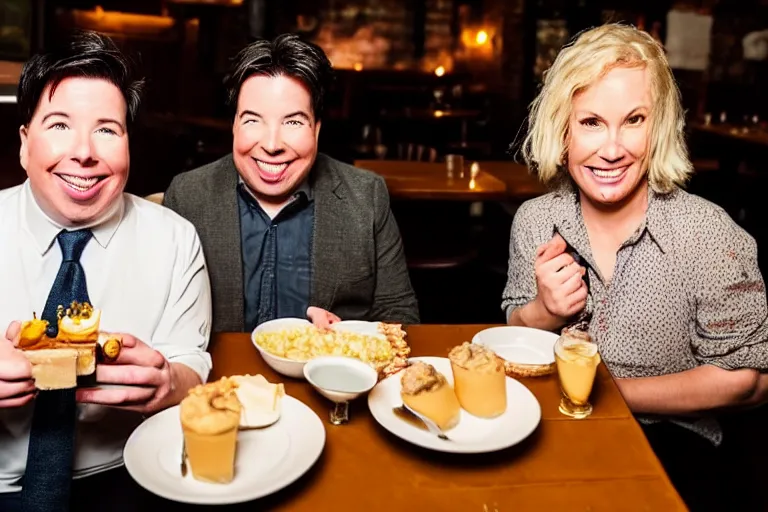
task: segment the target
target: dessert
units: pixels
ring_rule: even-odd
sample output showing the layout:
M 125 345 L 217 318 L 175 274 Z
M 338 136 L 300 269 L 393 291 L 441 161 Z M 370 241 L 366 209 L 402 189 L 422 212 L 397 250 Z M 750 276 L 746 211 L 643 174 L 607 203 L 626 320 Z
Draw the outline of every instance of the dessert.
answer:
M 107 362 L 112 362 L 116 360 L 122 349 L 122 339 L 119 335 L 110 333 L 100 332 L 98 338 L 98 345 L 100 348 L 100 353 L 103 359 Z
M 186 452 L 193 477 L 201 481 L 216 483 L 229 483 L 234 477 L 234 470 L 238 430 L 242 407 L 235 392 L 237 384 L 233 379 L 225 377 L 217 381 L 192 388 L 180 404 L 180 416 Z
M 441 430 L 449 430 L 458 424 L 460 417 L 460 406 L 453 389 L 444 376 L 431 365 L 420 361 L 416 361 L 405 369 L 401 378 L 401 397 L 405 405 L 436 423 Z
M 36 388 L 42 390 L 65 389 L 77 387 L 77 369 L 78 351 L 74 349 L 40 349 L 24 352 L 32 367 L 32 377 L 35 381 Z
M 65 310 L 61 305 L 58 309 L 58 334 L 53 338 L 48 335 L 48 321 L 36 318 L 33 312 L 33 319 L 23 322 L 20 333 L 19 346 L 32 364 L 36 387 L 42 390 L 76 388 L 78 376 L 94 375 L 98 355 L 107 361 L 112 361 L 116 359 L 122 347 L 120 336 L 99 332 L 101 311 L 92 307 L 89 303 L 74 302 Z M 75 362 L 72 368 L 73 353 Z
M 277 422 L 281 413 L 281 400 L 285 393 L 283 383 L 273 384 L 261 375 L 252 376 L 246 375 L 244 376 L 232 376 L 231 380 L 236 384 L 235 393 L 242 407 L 239 428 L 262 428 Z
M 378 322 L 378 331 L 383 334 L 392 347 L 393 355 L 390 363 L 379 370 L 383 376 L 393 375 L 407 366 L 407 357 L 410 352 L 410 348 L 405 340 L 406 333 L 401 324 L 393 324 L 382 322 Z
M 310 325 L 296 329 L 258 332 L 254 336 L 253 341 L 262 349 L 276 356 L 298 361 L 307 361 L 315 357 L 329 355 L 338 355 L 356 358 L 371 365 L 383 376 L 393 375 L 405 367 L 410 349 L 405 341 L 405 332 L 399 324 L 387 324 L 379 321 L 378 330 L 380 335 L 368 335 L 343 330 L 321 329 Z
M 507 404 L 506 389 L 506 377 L 503 361 L 492 351 L 483 345 L 466 342 L 461 345 L 453 348 L 450 352 L 449 357 L 454 378 L 455 392 L 461 407 L 471 414 L 483 418 L 492 418 L 500 415 L 505 412 Z
M 87 302 L 82 303 L 72 302 L 69 309 L 68 307 L 65 312 L 63 306 L 58 306 L 58 331 L 57 340 L 61 342 L 70 343 L 93 343 L 97 341 L 101 314 L 101 310 L 95 309 Z

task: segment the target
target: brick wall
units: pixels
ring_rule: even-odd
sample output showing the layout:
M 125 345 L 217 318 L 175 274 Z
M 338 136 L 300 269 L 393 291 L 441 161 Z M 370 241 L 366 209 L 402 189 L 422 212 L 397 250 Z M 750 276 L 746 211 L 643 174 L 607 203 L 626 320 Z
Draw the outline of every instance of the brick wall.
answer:
M 402 0 L 349 0 L 347 1 L 327 1 L 320 9 L 319 17 L 320 27 L 314 39 L 326 52 L 336 68 L 349 69 L 361 66 L 365 69 L 384 69 L 413 67 L 414 61 L 414 10 L 411 2 Z

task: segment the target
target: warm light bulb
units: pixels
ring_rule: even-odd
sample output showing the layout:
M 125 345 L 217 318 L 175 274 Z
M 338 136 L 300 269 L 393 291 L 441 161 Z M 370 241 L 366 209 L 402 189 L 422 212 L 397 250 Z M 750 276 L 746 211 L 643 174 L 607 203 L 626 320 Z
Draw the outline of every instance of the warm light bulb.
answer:
M 438 66 L 435 70 L 434 72 L 436 76 L 440 77 L 444 76 L 445 72 L 445 68 L 442 66 Z
M 361 62 L 356 62 L 353 67 L 355 71 L 361 71 L 363 68 L 363 66 Z
M 484 30 L 480 30 L 476 35 L 476 42 L 478 45 L 482 45 L 488 42 L 488 33 Z

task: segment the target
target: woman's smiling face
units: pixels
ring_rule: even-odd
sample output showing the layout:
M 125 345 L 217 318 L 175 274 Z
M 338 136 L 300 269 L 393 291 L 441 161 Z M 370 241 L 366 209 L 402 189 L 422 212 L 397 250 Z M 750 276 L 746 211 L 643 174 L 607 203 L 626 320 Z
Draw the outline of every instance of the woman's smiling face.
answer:
M 652 104 L 649 74 L 644 67 L 623 68 L 619 67 L 613 69 L 592 85 L 575 96 L 572 103 L 572 111 L 569 127 L 567 161 L 569 173 L 586 199 L 597 206 L 620 206 L 639 191 L 646 179 L 649 135 Z

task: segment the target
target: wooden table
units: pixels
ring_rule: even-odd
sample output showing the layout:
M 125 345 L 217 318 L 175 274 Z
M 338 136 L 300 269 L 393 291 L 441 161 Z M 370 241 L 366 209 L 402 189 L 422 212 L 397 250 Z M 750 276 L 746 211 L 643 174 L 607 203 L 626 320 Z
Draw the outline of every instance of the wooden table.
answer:
M 19 62 L 5 61 L 0 61 L 0 103 L 16 103 L 16 92 L 23 64 Z
M 385 178 L 391 196 L 406 199 L 447 199 L 476 201 L 487 200 L 509 200 L 522 201 L 546 193 L 546 188 L 533 176 L 529 173 L 526 166 L 508 161 L 479 161 L 479 171 L 473 181 L 471 175 L 471 161 L 465 161 L 464 178 L 454 175 L 453 179 L 448 178 L 446 163 L 435 163 L 395 160 L 356 160 L 354 166 L 378 173 Z
M 519 200 L 527 200 L 547 193 L 547 188 L 534 176 L 529 171 L 526 165 L 510 161 L 478 161 L 480 172 L 485 172 L 494 176 L 504 182 L 507 187 L 507 195 L 510 199 Z
M 392 160 L 358 160 L 353 163 L 357 167 L 369 170 L 384 177 L 391 197 L 398 199 L 429 199 L 467 201 L 502 200 L 507 197 L 507 188 L 504 182 L 488 172 L 480 172 L 473 178 L 470 174 L 468 162 L 463 174 L 456 172 L 453 177 L 449 177 L 445 163 L 438 163 Z
M 714 135 L 728 140 L 748 143 L 768 147 L 768 131 L 756 128 L 752 128 L 745 130 L 744 127 L 724 124 L 717 125 L 713 124 L 693 123 L 691 129 L 700 133 Z
M 379 426 L 369 413 L 364 398 L 352 403 L 350 423 L 335 427 L 327 422 L 330 404 L 305 382 L 282 377 L 269 369 L 253 347 L 247 334 L 226 333 L 215 337 L 210 345 L 213 362 L 212 380 L 226 375 L 263 373 L 271 382 L 284 381 L 287 393 L 311 407 L 325 423 L 327 437 L 324 453 L 312 469 L 294 484 L 276 494 L 242 506 L 244 510 L 339 511 L 437 511 L 486 512 L 577 510 L 582 511 L 682 511 L 686 509 L 667 477 L 604 367 L 600 367 L 593 396 L 594 414 L 586 420 L 572 420 L 558 413 L 559 391 L 556 376 L 521 380 L 538 398 L 542 409 L 542 420 L 536 431 L 524 442 L 510 449 L 492 454 L 459 456 L 428 451 L 400 440 Z M 423 325 L 406 328 L 413 355 L 445 356 L 451 347 L 471 338 L 486 325 Z

